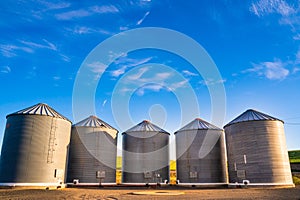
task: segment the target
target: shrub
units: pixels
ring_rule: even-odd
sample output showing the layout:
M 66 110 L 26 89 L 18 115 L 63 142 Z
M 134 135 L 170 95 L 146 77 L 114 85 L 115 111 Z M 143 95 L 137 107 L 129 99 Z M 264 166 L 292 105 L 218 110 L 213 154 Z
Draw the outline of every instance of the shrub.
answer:
M 293 181 L 295 185 L 300 185 L 300 178 L 295 176 L 293 176 Z

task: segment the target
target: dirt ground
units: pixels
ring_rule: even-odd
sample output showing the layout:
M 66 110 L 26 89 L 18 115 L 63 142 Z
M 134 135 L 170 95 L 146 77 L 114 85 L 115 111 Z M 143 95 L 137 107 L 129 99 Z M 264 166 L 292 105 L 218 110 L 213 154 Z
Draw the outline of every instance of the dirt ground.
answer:
M 153 189 L 154 188 L 68 188 L 55 190 L 23 189 L 0 189 L 0 200 L 13 199 L 23 200 L 36 199 L 79 199 L 84 200 L 103 199 L 111 200 L 122 199 L 126 200 L 133 199 L 145 199 L 149 200 L 160 199 L 168 199 L 172 200 L 179 199 L 270 199 L 274 200 L 281 199 L 291 199 L 300 200 L 300 185 L 295 188 L 279 188 L 275 189 L 259 188 L 229 189 L 210 189 L 188 188 L 183 188 L 173 187 Z M 135 193 L 146 193 L 144 194 L 133 194 Z

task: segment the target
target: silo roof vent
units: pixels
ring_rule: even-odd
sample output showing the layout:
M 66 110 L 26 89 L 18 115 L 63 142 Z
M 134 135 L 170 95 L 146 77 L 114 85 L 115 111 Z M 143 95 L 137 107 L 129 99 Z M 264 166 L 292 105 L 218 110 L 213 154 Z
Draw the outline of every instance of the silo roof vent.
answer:
M 107 123 L 103 121 L 95 116 L 89 116 L 89 117 L 79 122 L 72 126 L 79 127 L 102 127 L 115 130 L 117 131 L 117 130 Z
M 284 122 L 281 120 L 271 116 L 255 110 L 251 109 L 249 109 L 233 120 L 223 127 L 229 126 L 229 125 L 241 122 L 252 121 L 272 120 L 280 121 Z
M 42 115 L 54 117 L 63 119 L 71 122 L 71 121 L 62 115 L 46 104 L 44 103 L 39 103 L 37 104 L 32 106 L 21 110 L 11 114 L 7 115 L 6 118 L 13 115 Z
M 159 132 L 169 134 L 169 133 L 156 125 L 155 125 L 148 120 L 143 120 L 142 122 L 131 128 L 124 132 L 142 132 L 146 131 L 151 132 Z
M 182 128 L 175 132 L 176 133 L 181 131 L 192 130 L 223 130 L 218 127 L 214 125 L 213 125 L 206 121 L 200 118 L 197 118 Z

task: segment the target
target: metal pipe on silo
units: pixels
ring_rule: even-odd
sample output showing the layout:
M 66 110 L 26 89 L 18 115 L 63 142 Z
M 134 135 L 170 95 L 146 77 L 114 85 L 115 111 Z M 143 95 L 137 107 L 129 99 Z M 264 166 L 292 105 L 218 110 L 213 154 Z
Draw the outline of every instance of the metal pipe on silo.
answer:
M 117 145 L 117 135 L 118 131 L 114 128 L 105 122 L 94 116 L 91 116 L 79 122 L 72 127 L 70 147 L 69 156 L 69 160 L 67 181 L 68 183 L 83 184 L 89 183 L 96 184 L 101 181 L 101 184 L 105 184 L 107 183 L 112 184 L 116 184 L 116 167 Z
M 283 121 L 255 110 L 250 109 L 246 111 L 225 126 L 225 132 L 227 145 L 229 176 L 230 183 L 240 183 L 245 181 L 251 184 L 274 185 L 278 185 L 293 186 L 293 183 L 291 173 L 290 166 L 286 144 Z
M 71 122 L 60 114 L 47 105 L 41 103 L 11 114 L 7 115 L 7 119 L 1 154 L 0 181 L 0 185 L 5 186 L 41 186 L 50 187 L 54 186 L 61 187 L 65 182 L 65 176 L 68 147 L 70 140 L 70 136 Z

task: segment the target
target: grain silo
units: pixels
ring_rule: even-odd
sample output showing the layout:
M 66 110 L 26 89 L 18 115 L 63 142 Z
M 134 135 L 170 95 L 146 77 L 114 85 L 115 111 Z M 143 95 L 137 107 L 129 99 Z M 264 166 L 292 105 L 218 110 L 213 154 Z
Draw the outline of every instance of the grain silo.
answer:
M 60 114 L 47 105 L 41 103 L 11 114 L 7 115 L 7 119 L 1 155 L 0 180 L 0 185 L 7 186 L 29 186 L 52 187 L 61 187 L 65 182 L 65 176 L 67 155 L 69 142 L 70 142 L 71 122 Z
M 284 130 L 283 121 L 257 111 L 251 109 L 246 111 L 225 126 L 225 131 L 227 146 L 229 177 L 230 183 L 242 183 L 240 182 L 262 185 L 260 184 L 275 185 L 293 185 L 285 137 Z
M 94 116 L 91 116 L 73 125 L 71 133 L 71 138 L 69 155 L 69 159 L 67 181 L 69 183 L 77 183 L 81 184 L 94 183 L 99 183 L 103 184 L 110 183 L 116 183 L 116 167 L 117 145 L 117 135 L 118 131 L 113 127 Z
M 142 121 L 142 122 L 128 130 L 123 133 L 122 162 L 122 183 L 162 183 L 169 180 L 169 133 L 155 125 L 146 120 Z
M 176 138 L 177 176 L 177 180 L 181 183 L 220 184 L 227 184 L 228 182 L 227 176 L 226 159 L 226 152 L 224 131 L 221 129 L 199 118 L 197 118 L 176 132 L 175 133 Z

